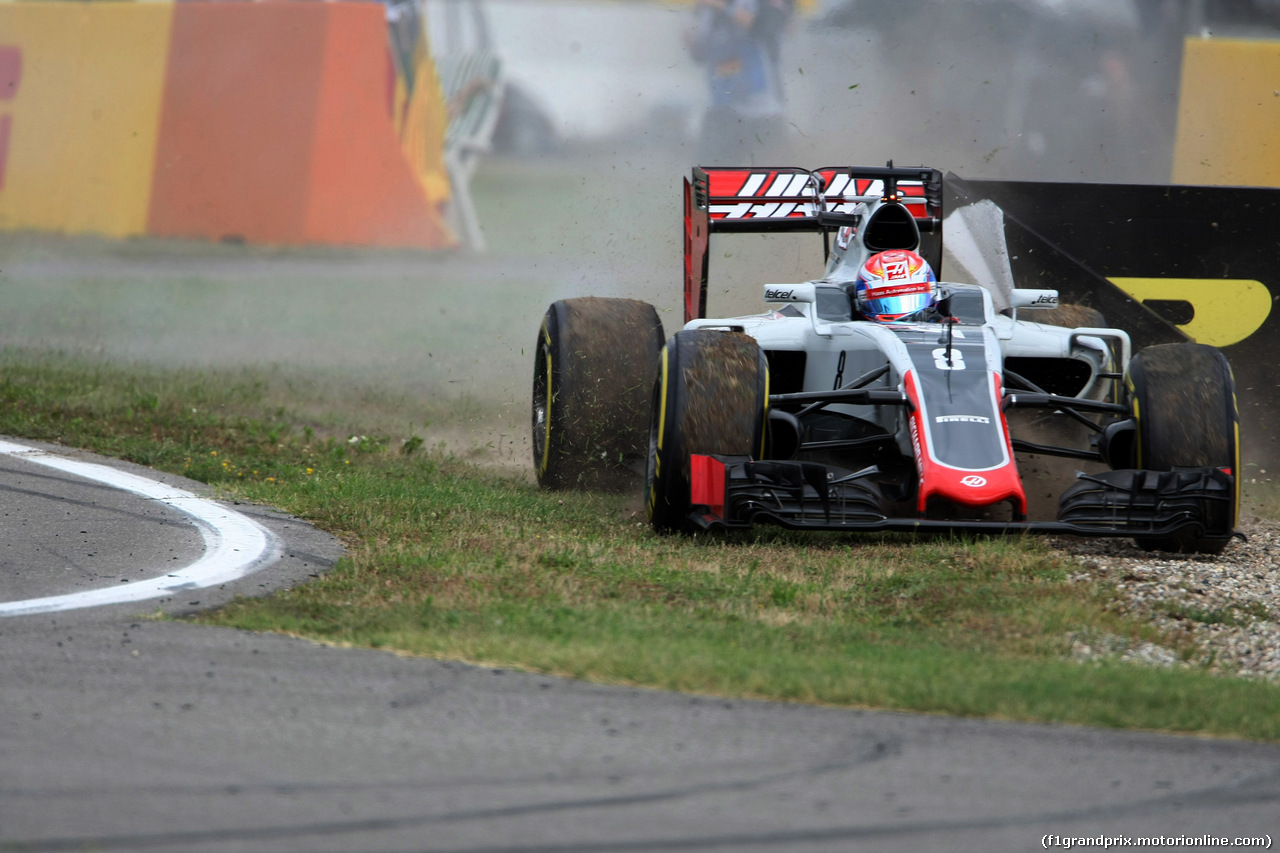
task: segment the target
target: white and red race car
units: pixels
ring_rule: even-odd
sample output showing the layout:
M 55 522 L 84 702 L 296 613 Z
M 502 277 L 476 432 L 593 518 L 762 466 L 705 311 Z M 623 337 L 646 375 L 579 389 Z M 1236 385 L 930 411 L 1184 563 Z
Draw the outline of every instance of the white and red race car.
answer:
M 1035 532 L 1133 538 L 1143 548 L 1217 553 L 1235 536 L 1239 498 L 1239 427 L 1232 369 L 1218 350 L 1194 343 L 1162 344 L 1131 353 L 1128 334 L 1105 325 L 1096 311 L 1059 305 L 1056 291 L 1013 288 L 1000 296 L 977 284 L 938 281 L 928 308 L 888 323 L 864 318 L 855 297 L 855 279 L 868 258 L 893 249 L 919 253 L 937 271 L 942 259 L 942 174 L 931 168 L 897 168 L 887 167 L 793 168 L 697 168 L 685 183 L 685 326 L 666 340 L 655 308 L 637 300 L 586 297 L 555 302 L 545 315 L 536 346 L 532 425 L 536 477 L 545 488 L 614 487 L 643 462 L 646 516 L 657 531 L 692 531 L 770 523 L 800 530 Z M 761 283 L 766 312 L 714 320 L 705 316 L 710 235 L 808 230 L 821 235 L 827 259 L 824 277 L 800 283 Z M 1020 459 L 1072 458 L 1092 473 L 1076 472 L 1047 518 L 1032 517 Z

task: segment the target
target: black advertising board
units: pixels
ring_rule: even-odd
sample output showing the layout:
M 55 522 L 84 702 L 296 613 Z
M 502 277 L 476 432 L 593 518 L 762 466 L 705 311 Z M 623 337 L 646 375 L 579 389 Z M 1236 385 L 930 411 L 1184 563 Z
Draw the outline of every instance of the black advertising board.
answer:
M 1109 324 L 1129 332 L 1135 349 L 1159 343 L 1191 339 L 1220 348 L 1232 364 L 1240 399 L 1244 447 L 1256 454 L 1270 450 L 1276 417 L 1280 412 L 1280 318 L 1272 308 L 1280 290 L 1280 188 L 1095 184 L 967 180 L 947 175 L 945 209 L 950 212 L 972 203 L 989 200 L 1003 211 L 1005 239 L 1017 287 L 1058 289 L 1062 301 L 1085 304 L 1101 311 Z

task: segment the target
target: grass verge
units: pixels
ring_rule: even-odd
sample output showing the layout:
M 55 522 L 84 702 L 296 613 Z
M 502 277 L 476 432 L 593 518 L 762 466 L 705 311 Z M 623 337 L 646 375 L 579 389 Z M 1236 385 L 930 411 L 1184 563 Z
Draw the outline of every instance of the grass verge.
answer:
M 1141 641 L 1177 642 L 1107 609 L 1113 590 L 1069 578 L 1070 567 L 1038 538 L 976 540 L 800 535 L 774 530 L 709 537 L 657 537 L 647 528 L 633 496 L 543 493 L 519 473 L 483 468 L 433 446 L 432 428 L 395 434 L 365 432 L 357 411 L 316 416 L 323 389 L 262 371 L 184 372 L 117 368 L 86 361 L 9 351 L 0 383 L 0 433 L 81 447 L 202 480 L 230 497 L 278 506 L 340 536 L 350 552 L 326 577 L 265 599 L 244 599 L 196 618 L 206 623 L 595 680 L 711 694 L 1280 740 L 1280 686 L 1183 668 L 1155 669 L 1115 662 L 1080 664 L 1068 660 L 1072 636 L 1096 632 Z

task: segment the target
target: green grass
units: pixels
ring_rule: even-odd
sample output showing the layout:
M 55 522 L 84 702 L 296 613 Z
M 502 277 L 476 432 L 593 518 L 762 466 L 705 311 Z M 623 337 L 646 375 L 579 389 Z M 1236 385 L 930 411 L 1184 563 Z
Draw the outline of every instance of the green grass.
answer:
M 482 466 L 438 446 L 433 435 L 457 419 L 493 417 L 479 402 L 464 416 L 445 403 L 425 413 L 431 423 L 391 431 L 368 428 L 364 402 L 333 407 L 329 387 L 299 380 L 285 369 L 170 370 L 10 349 L 0 359 L 0 432 L 94 450 L 210 482 L 224 495 L 280 507 L 342 537 L 349 555 L 317 581 L 264 599 L 246 599 L 194 618 L 205 623 L 593 680 L 719 695 L 1280 740 L 1280 686 L 1184 668 L 1161 670 L 1116 662 L 1072 663 L 1072 637 L 1104 634 L 1128 642 L 1182 643 L 1108 609 L 1116 593 L 1105 584 L 1071 581 L 1063 558 L 1036 538 L 970 540 L 889 536 L 801 535 L 770 529 L 719 536 L 658 537 L 647 528 L 634 495 L 546 494 L 531 484 L 524 468 Z M 351 387 L 355 400 L 380 403 L 379 392 Z

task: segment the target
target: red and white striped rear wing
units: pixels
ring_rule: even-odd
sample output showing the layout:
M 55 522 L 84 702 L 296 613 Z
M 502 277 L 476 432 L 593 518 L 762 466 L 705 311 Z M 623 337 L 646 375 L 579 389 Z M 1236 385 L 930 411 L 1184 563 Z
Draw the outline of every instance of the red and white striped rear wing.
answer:
M 709 234 L 723 232 L 735 233 L 826 232 L 855 223 L 860 209 L 893 200 L 907 206 L 922 234 L 940 230 L 942 217 L 942 172 L 926 167 L 897 168 L 889 167 L 828 167 L 812 171 L 800 168 L 730 167 L 695 167 L 684 185 L 685 322 L 705 317 Z

